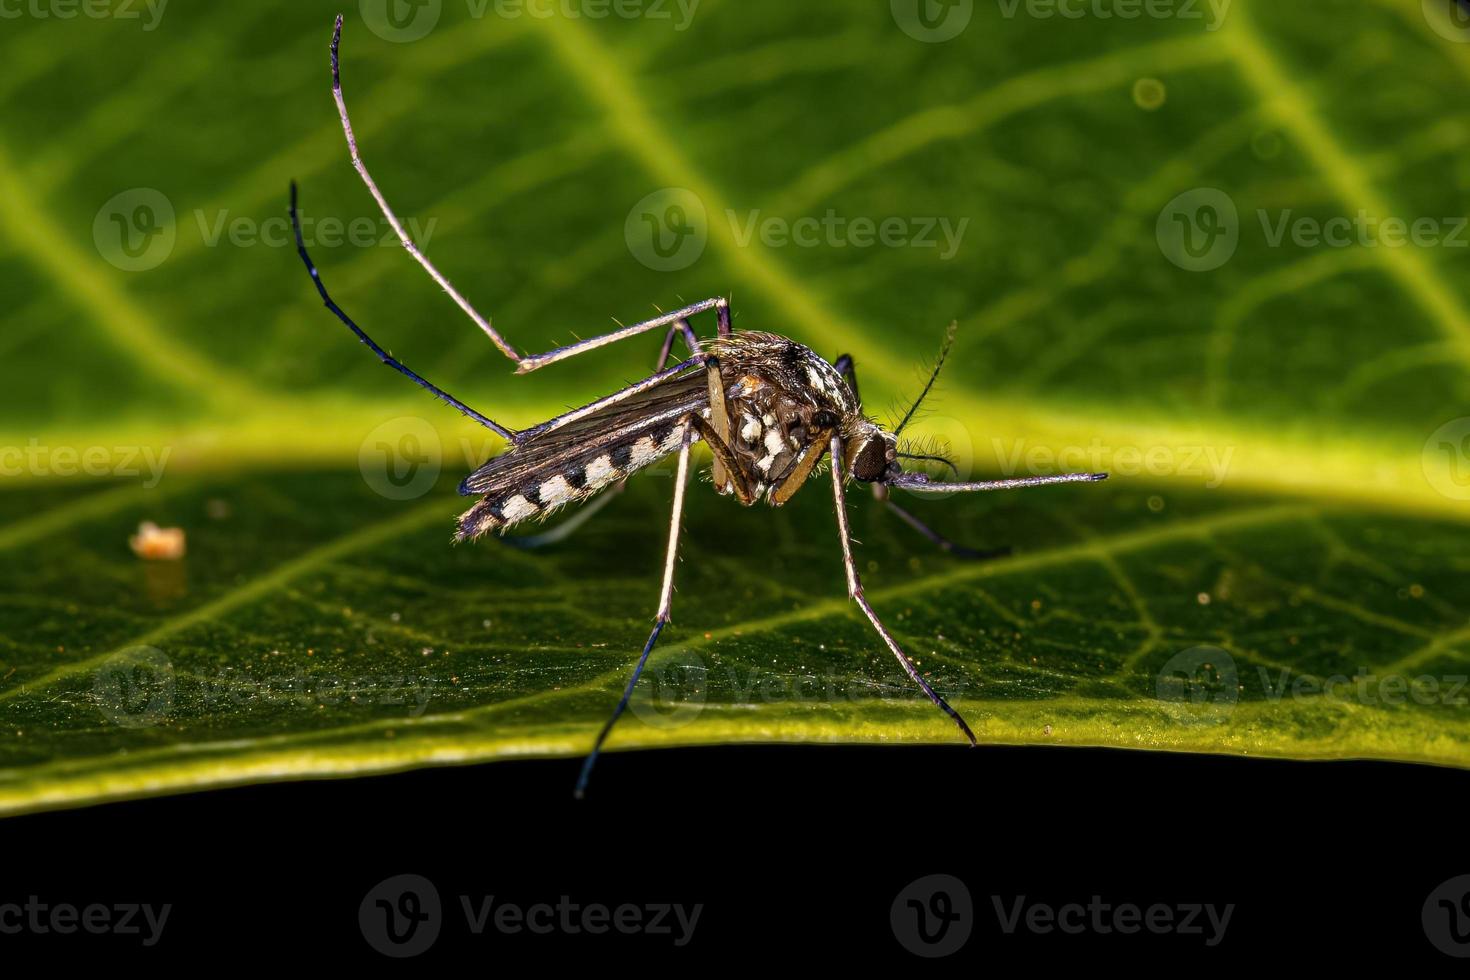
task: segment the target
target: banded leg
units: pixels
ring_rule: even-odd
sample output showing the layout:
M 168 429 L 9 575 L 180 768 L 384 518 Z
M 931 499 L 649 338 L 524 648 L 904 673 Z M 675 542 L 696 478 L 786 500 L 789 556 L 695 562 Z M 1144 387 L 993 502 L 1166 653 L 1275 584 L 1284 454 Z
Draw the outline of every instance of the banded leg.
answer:
M 671 520 L 659 608 L 650 634 L 618 704 L 598 735 L 591 750 L 584 763 L 574 791 L 576 798 L 584 797 L 587 784 L 603 745 L 614 726 L 628 705 L 637 683 L 662 630 L 670 618 L 674 575 L 687 477 L 693 420 L 685 418 L 682 442 L 679 452 Z
M 842 446 L 840 436 L 834 435 L 829 443 L 832 457 L 832 475 L 838 527 L 841 540 L 849 596 L 858 604 L 876 631 L 903 667 L 908 676 L 921 688 L 931 701 L 953 720 L 973 746 L 978 742 L 965 720 L 924 680 L 895 639 L 878 618 L 865 596 L 851 547 L 849 520 L 845 503 Z
M 933 529 L 913 514 L 893 501 L 886 485 L 875 481 L 871 486 L 875 498 L 883 503 L 888 510 L 943 551 L 955 557 L 970 560 L 988 560 L 1007 556 L 1012 552 L 1008 546 L 991 549 L 977 549 L 958 544 Z M 843 376 L 861 405 L 853 357 L 844 353 L 833 365 Z M 906 458 L 944 462 L 953 468 L 954 463 L 941 457 L 901 454 Z
M 709 310 L 716 310 L 719 336 L 728 336 L 732 328 L 729 301 L 723 297 L 714 297 L 627 327 L 538 354 L 520 354 L 474 307 L 418 248 L 370 174 L 360 154 L 342 90 L 339 53 L 343 21 L 340 14 L 335 23 L 330 53 L 334 97 L 353 166 L 405 250 L 451 298 L 505 356 L 517 364 L 516 374 L 523 374 L 578 354 L 683 320 Z

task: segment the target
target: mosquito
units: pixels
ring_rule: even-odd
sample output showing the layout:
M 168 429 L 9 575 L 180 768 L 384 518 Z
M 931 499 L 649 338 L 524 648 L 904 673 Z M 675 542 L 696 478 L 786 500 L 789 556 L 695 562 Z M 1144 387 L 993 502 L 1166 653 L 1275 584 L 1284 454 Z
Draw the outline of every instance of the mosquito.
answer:
M 560 540 L 622 489 L 629 476 L 674 454 L 676 475 L 658 607 L 651 631 L 614 710 L 598 734 L 580 772 L 574 794 L 581 798 L 604 743 L 627 707 L 646 663 L 669 619 L 692 444 L 703 441 L 712 454 L 710 478 L 715 491 L 749 507 L 764 499 L 771 507 L 786 504 L 828 458 L 847 592 L 910 678 L 936 707 L 952 719 L 972 746 L 978 743 L 968 723 L 922 676 L 866 598 L 852 549 L 845 485 L 851 479 L 870 486 L 875 497 L 903 521 L 950 555 L 975 559 L 996 558 L 1006 550 L 976 551 L 951 542 L 891 499 L 893 489 L 919 494 L 986 491 L 1103 480 L 1106 473 L 1078 473 L 976 482 L 946 482 L 904 468 L 904 461 L 953 462 L 942 455 L 904 452 L 898 440 L 931 390 L 955 337 L 953 324 L 922 393 L 891 433 L 864 414 L 851 355 L 828 361 L 806 346 L 776 333 L 734 330 L 728 298 L 713 297 L 613 331 L 538 354 L 520 354 L 416 247 L 362 161 L 343 94 L 339 54 L 343 19 L 337 18 L 330 46 L 332 90 L 353 165 L 404 248 L 522 374 L 655 330 L 665 332 L 654 373 L 634 384 L 530 428 L 515 430 L 496 422 L 424 379 L 385 351 L 331 298 L 306 248 L 298 212 L 296 184 L 291 185 L 290 213 L 299 253 L 325 306 L 381 361 L 468 418 L 505 439 L 509 447 L 464 478 L 460 495 L 480 498 L 458 518 L 455 539 L 462 542 L 506 530 L 608 491 L 555 530 L 518 542 L 533 546 Z M 689 324 L 692 317 L 714 313 L 716 336 L 702 340 Z M 690 355 L 669 365 L 680 339 Z

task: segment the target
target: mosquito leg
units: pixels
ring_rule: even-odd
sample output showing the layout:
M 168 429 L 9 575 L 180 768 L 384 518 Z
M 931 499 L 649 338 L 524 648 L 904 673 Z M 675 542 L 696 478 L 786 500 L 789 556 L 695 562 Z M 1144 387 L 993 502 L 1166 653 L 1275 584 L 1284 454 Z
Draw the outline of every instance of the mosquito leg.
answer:
M 914 515 L 891 500 L 887 494 L 880 492 L 880 486 L 875 484 L 875 495 L 900 519 L 933 543 L 943 551 L 956 557 L 971 560 L 986 560 L 1008 556 L 1011 552 L 1009 546 L 986 550 L 980 550 L 957 544 L 932 529 Z
M 722 466 L 729 480 L 729 484 L 738 501 L 744 506 L 753 503 L 754 495 L 740 469 L 734 453 L 713 429 L 711 423 L 696 415 L 692 421 L 696 431 L 709 447 L 717 465 Z
M 719 317 L 721 336 L 728 336 L 729 310 L 729 301 L 722 297 L 714 297 L 650 319 L 545 352 L 517 357 L 517 374 L 524 374 L 593 349 L 597 349 L 646 332 L 671 325 L 675 326 L 691 317 L 710 310 L 716 310 Z
M 844 377 L 860 405 L 861 399 L 857 381 L 854 361 L 850 354 L 843 354 L 833 363 L 836 370 Z
M 330 50 L 334 97 L 353 166 L 405 250 L 451 298 L 505 356 L 517 364 L 517 373 L 526 373 L 586 351 L 604 346 L 678 321 L 708 310 L 717 310 L 719 336 L 727 336 L 732 328 L 728 299 L 715 297 L 664 315 L 540 354 L 521 355 L 448 280 L 416 245 L 372 177 L 361 157 L 342 90 L 339 50 L 343 23 L 340 15 L 336 21 Z
M 514 431 L 504 427 L 474 410 L 418 375 L 386 352 L 361 329 L 331 298 L 305 245 L 297 204 L 297 188 L 293 181 L 290 194 L 290 215 L 295 234 L 298 253 L 306 267 L 326 307 L 356 335 L 360 341 L 376 354 L 381 362 L 399 372 L 464 415 L 509 440 L 513 440 L 516 435 Z
M 652 630 L 620 699 L 611 716 L 600 731 L 588 756 L 585 761 L 573 794 L 580 799 L 585 793 L 587 784 L 603 745 L 614 726 L 628 705 L 637 683 L 662 630 L 670 618 L 674 576 L 687 478 L 692 432 L 690 421 L 686 419 L 678 461 L 670 528 L 659 607 Z
M 702 352 L 699 341 L 686 319 L 681 319 L 670 326 L 667 331 L 655 369 L 657 373 L 664 369 L 672 353 L 672 348 L 676 338 L 682 335 L 689 350 L 692 355 L 698 355 Z
M 507 544 L 524 550 L 534 550 L 560 543 L 568 538 L 627 488 L 625 479 L 580 508 L 569 518 L 554 528 L 539 534 L 523 536 L 506 536 L 502 539 Z M 672 352 L 672 348 L 676 338 L 682 335 L 691 353 L 696 354 L 700 353 L 699 341 L 687 321 L 681 320 L 669 327 L 655 368 L 656 373 L 663 371 Z
M 339 53 L 343 19 L 340 13 L 336 20 L 330 50 L 330 56 L 333 85 L 332 91 L 350 154 L 352 164 L 376 202 L 404 249 L 417 262 L 509 359 L 519 362 L 523 359 L 509 344 L 427 258 L 414 243 L 371 176 L 360 155 L 342 90 Z
M 849 521 L 846 507 L 842 473 L 843 455 L 840 437 L 835 435 L 831 438 L 832 477 L 837 518 L 849 595 L 860 607 L 876 631 L 903 667 L 908 676 L 921 688 L 931 701 L 954 721 L 973 746 L 978 743 L 966 721 L 924 680 L 895 639 L 878 618 L 865 596 L 851 547 Z
M 929 540 L 946 553 L 969 560 L 985 560 L 1008 556 L 1012 550 L 1008 547 L 983 550 L 970 548 L 956 543 L 935 531 L 910 512 L 893 502 L 886 486 L 875 481 L 871 486 L 875 499 L 882 502 L 905 523 Z M 850 354 L 843 354 L 833 365 L 844 377 L 855 395 L 860 399 L 854 361 Z M 953 468 L 953 462 L 943 457 L 900 453 L 900 457 L 941 462 Z
M 658 372 L 639 382 L 550 420 L 519 432 L 516 436 L 517 443 L 529 440 L 579 420 L 620 402 L 649 390 L 675 377 L 692 368 L 703 365 L 707 355 L 697 354 L 689 359 Z
M 705 362 L 710 410 L 710 427 L 723 445 L 730 446 L 732 429 L 726 388 L 719 359 L 709 354 Z M 728 468 L 717 454 L 712 465 L 712 482 L 720 494 L 730 494 L 733 490 Z
M 732 321 L 730 307 L 728 300 L 722 298 L 716 307 L 717 313 L 717 326 L 718 336 L 722 338 L 730 336 L 732 332 Z

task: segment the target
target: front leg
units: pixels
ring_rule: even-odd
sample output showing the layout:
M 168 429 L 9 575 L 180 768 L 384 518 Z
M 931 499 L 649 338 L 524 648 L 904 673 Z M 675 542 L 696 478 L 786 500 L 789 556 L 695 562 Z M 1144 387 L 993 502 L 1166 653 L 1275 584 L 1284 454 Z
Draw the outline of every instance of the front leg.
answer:
M 710 411 L 709 426 L 723 446 L 728 447 L 732 444 L 731 435 L 730 410 L 719 358 L 713 355 L 708 355 L 705 363 Z M 730 466 L 716 453 L 712 467 L 712 480 L 717 492 L 728 495 L 733 489 Z
M 961 715 L 946 702 L 918 672 L 910 659 L 881 621 L 866 599 L 851 546 L 849 521 L 845 503 L 842 446 L 840 437 L 834 435 L 830 443 L 832 474 L 837 520 L 849 595 L 858 605 L 908 675 L 923 691 L 930 700 L 953 720 L 973 746 L 977 741 L 971 729 Z
M 994 549 L 975 549 L 954 542 L 930 527 L 910 512 L 893 501 L 888 487 L 878 481 L 871 484 L 874 497 L 885 505 L 888 510 L 943 551 L 955 557 L 970 560 L 987 560 L 1007 556 L 1012 552 L 1008 546 Z M 834 362 L 834 367 L 841 373 L 861 406 L 854 361 L 851 355 L 845 353 Z
M 692 419 L 696 430 L 709 447 L 714 457 L 716 465 L 723 470 L 730 488 L 742 505 L 749 506 L 754 502 L 755 496 L 748 483 L 731 448 L 714 430 L 710 422 L 697 415 Z

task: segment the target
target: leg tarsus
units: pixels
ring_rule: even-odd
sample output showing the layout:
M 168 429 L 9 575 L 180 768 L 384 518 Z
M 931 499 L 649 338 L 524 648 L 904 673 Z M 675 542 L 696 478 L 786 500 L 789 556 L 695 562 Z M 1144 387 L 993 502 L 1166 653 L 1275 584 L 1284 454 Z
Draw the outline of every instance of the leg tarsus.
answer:
M 655 622 L 651 633 L 646 642 L 639 660 L 626 685 L 622 697 L 613 712 L 600 731 L 589 754 L 585 759 L 574 790 L 574 797 L 580 799 L 584 797 L 588 782 L 603 745 L 610 733 L 629 703 L 642 671 L 661 632 L 668 620 L 661 616 Z
M 390 355 L 381 347 L 337 305 L 328 292 L 306 247 L 297 204 L 298 190 L 294 180 L 290 186 L 290 203 L 289 212 L 295 236 L 298 254 L 306 268 L 325 306 L 352 331 L 359 341 L 370 349 L 383 364 L 399 372 L 424 389 L 462 414 L 506 439 L 513 441 L 518 433 L 499 424 L 471 408 L 420 376 Z
M 687 478 L 692 431 L 691 420 L 686 418 L 679 453 L 670 529 L 659 608 L 651 632 L 617 706 L 600 731 L 589 754 L 584 763 L 573 794 L 578 799 L 584 797 L 587 784 L 603 745 L 616 723 L 627 707 L 637 683 L 661 632 L 670 619 L 674 574 Z
M 834 499 L 849 596 L 857 603 L 877 633 L 898 660 L 908 676 L 919 686 L 930 700 L 956 723 L 971 745 L 978 744 L 974 734 L 962 716 L 920 675 L 910 659 L 881 621 L 866 599 L 851 546 L 850 526 L 845 501 L 841 436 L 833 435 L 830 446 Z
M 1005 557 L 1011 554 L 1011 547 L 980 550 L 957 544 L 931 528 L 914 515 L 888 498 L 880 498 L 895 515 L 946 553 L 958 558 L 969 560 L 989 560 Z

